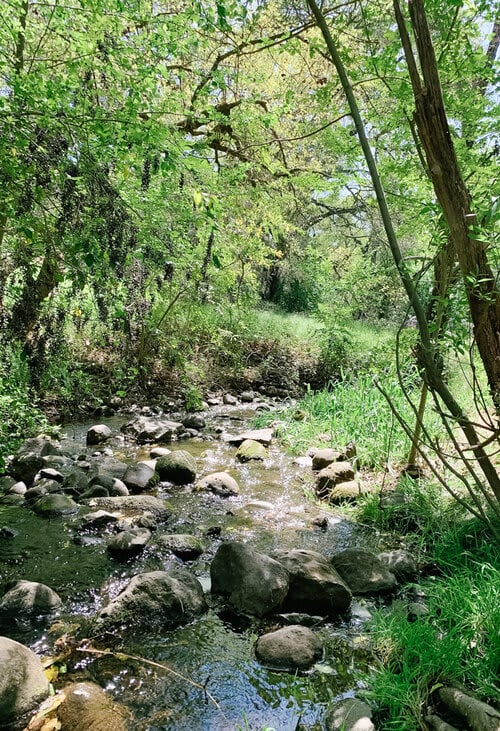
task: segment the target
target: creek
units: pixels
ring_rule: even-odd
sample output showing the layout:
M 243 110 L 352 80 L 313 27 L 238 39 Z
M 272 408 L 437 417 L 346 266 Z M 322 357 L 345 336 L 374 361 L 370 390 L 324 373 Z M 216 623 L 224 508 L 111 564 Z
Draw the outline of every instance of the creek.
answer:
M 318 621 L 316 628 L 324 644 L 324 658 L 309 672 L 293 674 L 268 670 L 255 659 L 254 646 L 258 634 L 285 624 L 286 618 L 273 616 L 260 620 L 237 616 L 210 596 L 210 562 L 222 540 L 240 540 L 265 553 L 275 548 L 308 548 L 329 556 L 347 547 L 379 548 L 379 535 L 325 509 L 306 495 L 313 481 L 311 469 L 300 466 L 276 444 L 270 445 L 265 461 L 237 462 L 234 447 L 218 437 L 221 431 L 236 434 L 245 430 L 256 412 L 253 405 L 247 408 L 222 406 L 211 408 L 205 415 L 208 425 L 200 437 L 173 442 L 168 447 L 188 451 L 196 458 L 198 477 L 224 470 L 236 478 L 240 487 L 239 495 L 227 498 L 195 491 L 192 486 L 177 487 L 163 482 L 151 493 L 168 501 L 171 513 L 166 526 L 169 533 L 191 533 L 205 538 L 207 551 L 187 565 L 205 588 L 210 609 L 200 619 L 172 631 L 130 633 L 117 640 L 121 652 L 164 665 L 207 688 L 218 707 L 198 688 L 178 676 L 135 658 L 82 654 L 68 662 L 68 674 L 59 676 L 58 685 L 74 680 L 93 680 L 132 711 L 136 731 L 188 731 L 259 730 L 267 726 L 279 731 L 322 729 L 326 706 L 330 701 L 353 695 L 360 684 L 360 675 L 370 661 L 363 636 L 363 623 L 369 615 L 370 601 L 354 602 L 350 613 L 335 621 Z M 2 626 L 2 633 L 27 645 L 41 655 L 53 655 L 57 637 L 63 632 L 84 631 L 88 620 L 135 575 L 141 572 L 168 569 L 181 561 L 171 553 L 148 547 L 138 556 L 123 562 L 112 558 L 106 548 L 106 535 L 96 532 L 82 533 L 79 517 L 42 518 L 23 506 L 1 505 L 0 523 L 15 529 L 18 535 L 0 542 L 0 578 L 2 585 L 20 579 L 42 582 L 55 589 L 65 602 L 55 624 L 18 622 Z M 120 460 L 131 462 L 149 459 L 150 447 L 142 447 L 121 435 L 120 428 L 127 418 L 116 417 L 96 419 L 114 430 L 104 449 Z M 86 454 L 85 435 L 94 421 L 68 425 L 63 429 L 62 450 L 74 454 Z M 327 517 L 327 523 L 320 528 L 313 520 Z

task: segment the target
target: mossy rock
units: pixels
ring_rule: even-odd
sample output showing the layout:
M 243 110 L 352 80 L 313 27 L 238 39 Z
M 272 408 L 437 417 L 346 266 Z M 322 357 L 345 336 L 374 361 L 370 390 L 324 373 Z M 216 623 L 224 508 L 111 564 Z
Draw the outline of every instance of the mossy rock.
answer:
M 266 458 L 268 453 L 266 448 L 261 443 L 251 439 L 247 439 L 240 445 L 236 453 L 236 458 L 241 462 L 246 462 L 254 460 L 258 460 L 262 461 Z
M 196 478 L 196 463 L 193 457 L 187 452 L 183 450 L 178 450 L 159 458 L 156 463 L 156 471 L 161 481 L 167 481 L 179 485 L 189 484 L 194 482 Z

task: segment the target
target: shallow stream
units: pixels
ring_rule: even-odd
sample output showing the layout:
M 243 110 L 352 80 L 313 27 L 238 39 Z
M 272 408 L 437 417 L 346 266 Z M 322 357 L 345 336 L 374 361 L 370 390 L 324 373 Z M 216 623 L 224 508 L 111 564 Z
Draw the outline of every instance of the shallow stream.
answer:
M 152 666 L 142 660 L 82 654 L 68 664 L 68 674 L 58 680 L 94 680 L 133 712 L 137 731 L 187 731 L 260 730 L 266 726 L 282 731 L 322 729 L 326 706 L 330 701 L 354 694 L 368 659 L 361 633 L 369 606 L 354 602 L 351 614 L 335 623 L 318 622 L 317 627 L 325 648 L 324 658 L 310 672 L 301 674 L 277 673 L 266 669 L 256 661 L 253 650 L 256 636 L 285 622 L 281 617 L 252 620 L 235 616 L 207 594 L 210 610 L 194 623 L 169 632 L 126 634 L 117 642 L 123 653 L 159 663 L 205 687 L 218 704 L 213 703 L 202 690 L 170 672 Z M 243 540 L 264 553 L 274 548 L 309 548 L 328 556 L 349 546 L 378 547 L 378 535 L 315 505 L 305 494 L 312 483 L 311 469 L 299 466 L 276 445 L 271 445 L 266 461 L 241 464 L 235 459 L 236 448 L 217 438 L 219 429 L 234 434 L 244 431 L 256 408 L 216 407 L 206 414 L 207 428 L 201 437 L 171 443 L 168 448 L 187 450 L 196 458 L 199 478 L 216 471 L 226 470 L 240 483 L 240 495 L 228 499 L 193 491 L 192 486 L 178 488 L 164 483 L 153 493 L 167 500 L 172 508 L 166 531 L 205 536 L 208 549 L 198 559 L 187 564 L 208 592 L 210 587 L 209 568 L 212 557 L 223 539 Z M 39 654 L 51 655 L 61 627 L 70 634 L 80 624 L 80 634 L 91 616 L 122 588 L 130 577 L 142 571 L 167 569 L 180 561 L 170 553 L 148 548 L 138 557 L 121 563 L 107 553 L 105 537 L 97 533 L 83 537 L 78 518 L 41 518 L 25 507 L 1 506 L 0 523 L 18 530 L 16 537 L 0 541 L 0 583 L 21 579 L 43 582 L 56 590 L 65 602 L 56 634 L 46 624 L 22 624 L 3 626 L 1 632 L 28 645 Z M 120 434 L 120 427 L 128 419 L 115 417 L 64 427 L 63 450 L 84 454 L 86 429 L 97 421 L 110 425 L 114 435 L 107 446 L 119 460 L 136 461 L 149 458 L 149 448 L 139 448 Z M 312 521 L 320 516 L 329 518 L 326 528 L 317 527 Z

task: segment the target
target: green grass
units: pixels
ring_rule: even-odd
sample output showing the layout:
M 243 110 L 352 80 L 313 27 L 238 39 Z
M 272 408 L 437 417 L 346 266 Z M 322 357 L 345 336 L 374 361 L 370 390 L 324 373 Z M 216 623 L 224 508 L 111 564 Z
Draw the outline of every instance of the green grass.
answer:
M 412 731 L 423 728 L 422 718 L 431 693 L 440 684 L 461 683 L 487 701 L 494 702 L 499 700 L 498 668 L 500 663 L 500 570 L 497 552 L 485 537 L 473 553 L 462 548 L 461 554 L 455 553 L 452 546 L 457 540 L 457 533 L 451 532 L 440 542 L 443 556 L 451 549 L 452 559 L 440 563 L 445 575 L 441 578 L 422 582 L 429 613 L 409 623 L 404 607 L 398 612 L 391 608 L 380 610 L 375 616 L 369 632 L 381 665 L 367 678 L 370 688 L 370 694 L 378 708 L 377 728 L 381 731 Z
M 392 415 L 387 401 L 375 386 L 371 375 L 359 375 L 334 384 L 329 388 L 316 393 L 309 393 L 292 409 L 285 410 L 279 414 L 279 435 L 283 443 L 294 454 L 304 453 L 309 447 L 323 445 L 342 448 L 351 441 L 356 444 L 359 466 L 381 469 L 389 462 L 396 463 L 404 462 L 408 449 L 408 439 Z M 414 419 L 413 414 L 394 376 L 389 376 L 382 382 L 396 409 L 412 424 Z M 439 429 L 439 420 L 430 410 L 427 416 L 429 427 L 434 430 Z

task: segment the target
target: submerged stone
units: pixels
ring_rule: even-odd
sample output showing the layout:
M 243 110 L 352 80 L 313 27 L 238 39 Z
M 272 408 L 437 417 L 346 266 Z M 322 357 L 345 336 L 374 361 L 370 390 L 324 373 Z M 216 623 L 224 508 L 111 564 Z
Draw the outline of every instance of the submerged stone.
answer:
M 272 669 L 292 671 L 297 670 L 305 670 L 311 667 L 315 662 L 321 658 L 323 651 L 322 644 L 312 630 L 306 627 L 298 625 L 291 625 L 263 635 L 257 641 L 255 648 L 256 656 L 263 664 Z

